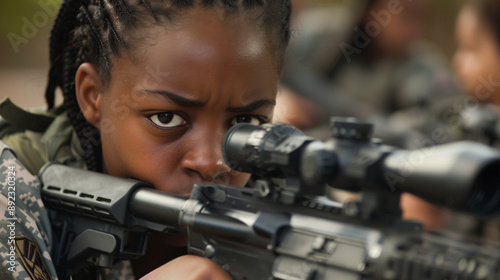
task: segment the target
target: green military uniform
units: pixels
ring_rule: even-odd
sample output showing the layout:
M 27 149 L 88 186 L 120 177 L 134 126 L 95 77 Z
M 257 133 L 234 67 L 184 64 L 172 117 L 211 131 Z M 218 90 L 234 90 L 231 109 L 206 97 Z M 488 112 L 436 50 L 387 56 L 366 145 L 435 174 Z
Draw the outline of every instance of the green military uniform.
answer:
M 38 115 L 27 112 L 17 107 L 8 100 L 0 103 L 0 113 L 5 119 L 0 121 L 0 148 L 1 152 L 0 161 L 0 210 L 3 214 L 0 221 L 0 254 L 3 263 L 0 269 L 0 279 L 57 279 L 56 270 L 50 256 L 52 240 L 52 235 L 48 213 L 41 199 L 40 183 L 35 176 L 43 165 L 48 162 L 55 161 L 71 166 L 85 169 L 83 150 L 70 122 L 65 113 L 55 110 L 53 115 L 49 114 Z M 102 271 L 103 279 L 134 279 L 133 273 L 130 262 L 126 261 L 116 262 L 113 267 Z M 11 255 L 15 255 L 12 264 L 10 262 Z M 15 201 L 9 197 L 15 195 Z M 11 213 L 13 205 L 16 210 Z M 18 245 L 11 248 L 14 243 Z

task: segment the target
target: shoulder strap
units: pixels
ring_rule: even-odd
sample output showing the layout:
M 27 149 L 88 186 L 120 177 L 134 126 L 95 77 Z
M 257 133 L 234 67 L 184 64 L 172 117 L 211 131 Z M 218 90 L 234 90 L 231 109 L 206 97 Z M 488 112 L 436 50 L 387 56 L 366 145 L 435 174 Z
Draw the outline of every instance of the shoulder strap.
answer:
M 0 116 L 8 122 L 14 126 L 21 129 L 28 130 L 36 132 L 42 132 L 46 130 L 52 122 L 56 116 L 44 113 L 34 113 L 26 111 L 16 105 L 8 98 L 7 98 L 0 103 Z
M 16 158 L 17 156 L 12 148 L 6 144 L 2 141 L 0 139 L 0 156 L 2 155 L 5 150 L 7 150 L 11 152 Z

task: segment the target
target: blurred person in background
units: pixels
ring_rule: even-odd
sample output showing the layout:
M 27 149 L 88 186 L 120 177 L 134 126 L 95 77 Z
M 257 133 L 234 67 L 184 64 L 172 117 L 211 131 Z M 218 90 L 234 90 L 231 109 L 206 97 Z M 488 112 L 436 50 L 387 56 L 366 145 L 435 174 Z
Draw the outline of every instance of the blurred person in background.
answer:
M 406 148 L 417 148 L 440 143 L 428 139 L 438 115 L 461 93 L 445 58 L 431 47 L 420 39 L 424 27 L 423 20 L 425 1 L 362 0 L 353 2 L 337 9 L 306 10 L 295 16 L 295 39 L 292 43 L 288 61 L 282 79 L 283 89 L 279 96 L 275 113 L 275 121 L 288 123 L 296 126 L 312 136 L 322 139 L 328 138 L 329 130 L 325 124 L 330 116 L 352 116 L 375 124 L 375 137 L 382 139 L 385 144 Z M 438 228 L 444 224 L 442 212 L 437 208 L 413 196 L 403 194 L 402 203 L 405 217 L 422 220 L 428 228 Z
M 323 9 L 307 9 L 295 16 L 295 39 L 292 43 L 282 82 L 284 88 L 276 112 L 276 119 L 296 125 L 300 129 L 310 129 L 326 121 L 329 116 L 351 116 L 375 123 L 377 127 L 378 137 L 383 139 L 385 143 L 398 146 L 415 148 L 422 146 L 411 137 L 402 138 L 399 132 L 409 129 L 405 122 L 411 120 L 414 124 L 437 100 L 448 100 L 448 97 L 459 95 L 458 86 L 448 67 L 448 61 L 428 44 L 420 40 L 423 27 L 424 1 L 360 0 L 337 8 Z
M 454 57 L 454 63 L 456 74 L 460 79 L 462 87 L 467 94 L 462 105 L 455 110 L 460 117 L 455 117 L 460 128 L 456 137 L 478 141 L 500 148 L 500 27 L 498 19 L 500 15 L 500 0 L 480 0 L 478 1 L 471 1 L 463 7 L 457 19 L 456 26 L 457 50 Z
M 448 134 L 451 140 L 471 140 L 483 143 L 500 149 L 500 23 L 498 19 L 500 15 L 500 0 L 477 0 L 467 2 L 460 11 L 456 21 L 456 32 L 457 48 L 453 60 L 455 71 L 466 94 L 443 114 L 443 118 L 447 124 Z M 451 215 L 449 225 L 450 230 L 469 235 L 474 235 L 498 240 L 500 236 L 500 226 L 498 221 L 483 220 L 467 215 Z

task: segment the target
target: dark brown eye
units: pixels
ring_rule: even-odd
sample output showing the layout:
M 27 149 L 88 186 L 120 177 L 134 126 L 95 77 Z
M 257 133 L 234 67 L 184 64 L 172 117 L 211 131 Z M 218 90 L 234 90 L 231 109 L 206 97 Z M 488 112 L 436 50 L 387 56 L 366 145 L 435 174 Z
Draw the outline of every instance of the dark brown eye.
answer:
M 173 114 L 167 113 L 162 113 L 157 115 L 158 121 L 162 123 L 163 124 L 167 124 L 171 122 L 174 116 Z
M 248 115 L 240 115 L 235 117 L 230 121 L 230 125 L 233 126 L 240 123 L 248 123 L 256 125 L 260 125 L 266 122 L 260 118 L 256 116 Z
M 155 125 L 161 128 L 172 128 L 184 125 L 186 124 L 186 122 L 182 117 L 177 114 L 165 112 L 155 114 L 148 117 L 149 120 Z

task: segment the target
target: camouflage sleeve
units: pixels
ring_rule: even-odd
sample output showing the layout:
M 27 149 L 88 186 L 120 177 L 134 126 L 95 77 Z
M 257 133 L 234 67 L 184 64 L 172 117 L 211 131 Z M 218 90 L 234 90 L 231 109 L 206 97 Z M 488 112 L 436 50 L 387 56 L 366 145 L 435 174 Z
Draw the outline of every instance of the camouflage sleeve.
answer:
M 0 222 L 0 259 L 2 263 L 0 267 L 0 279 L 57 279 L 56 271 L 50 256 L 51 232 L 49 217 L 41 199 L 40 184 L 38 180 L 24 168 L 16 158 L 14 152 L 0 140 L 0 211 L 1 215 Z

